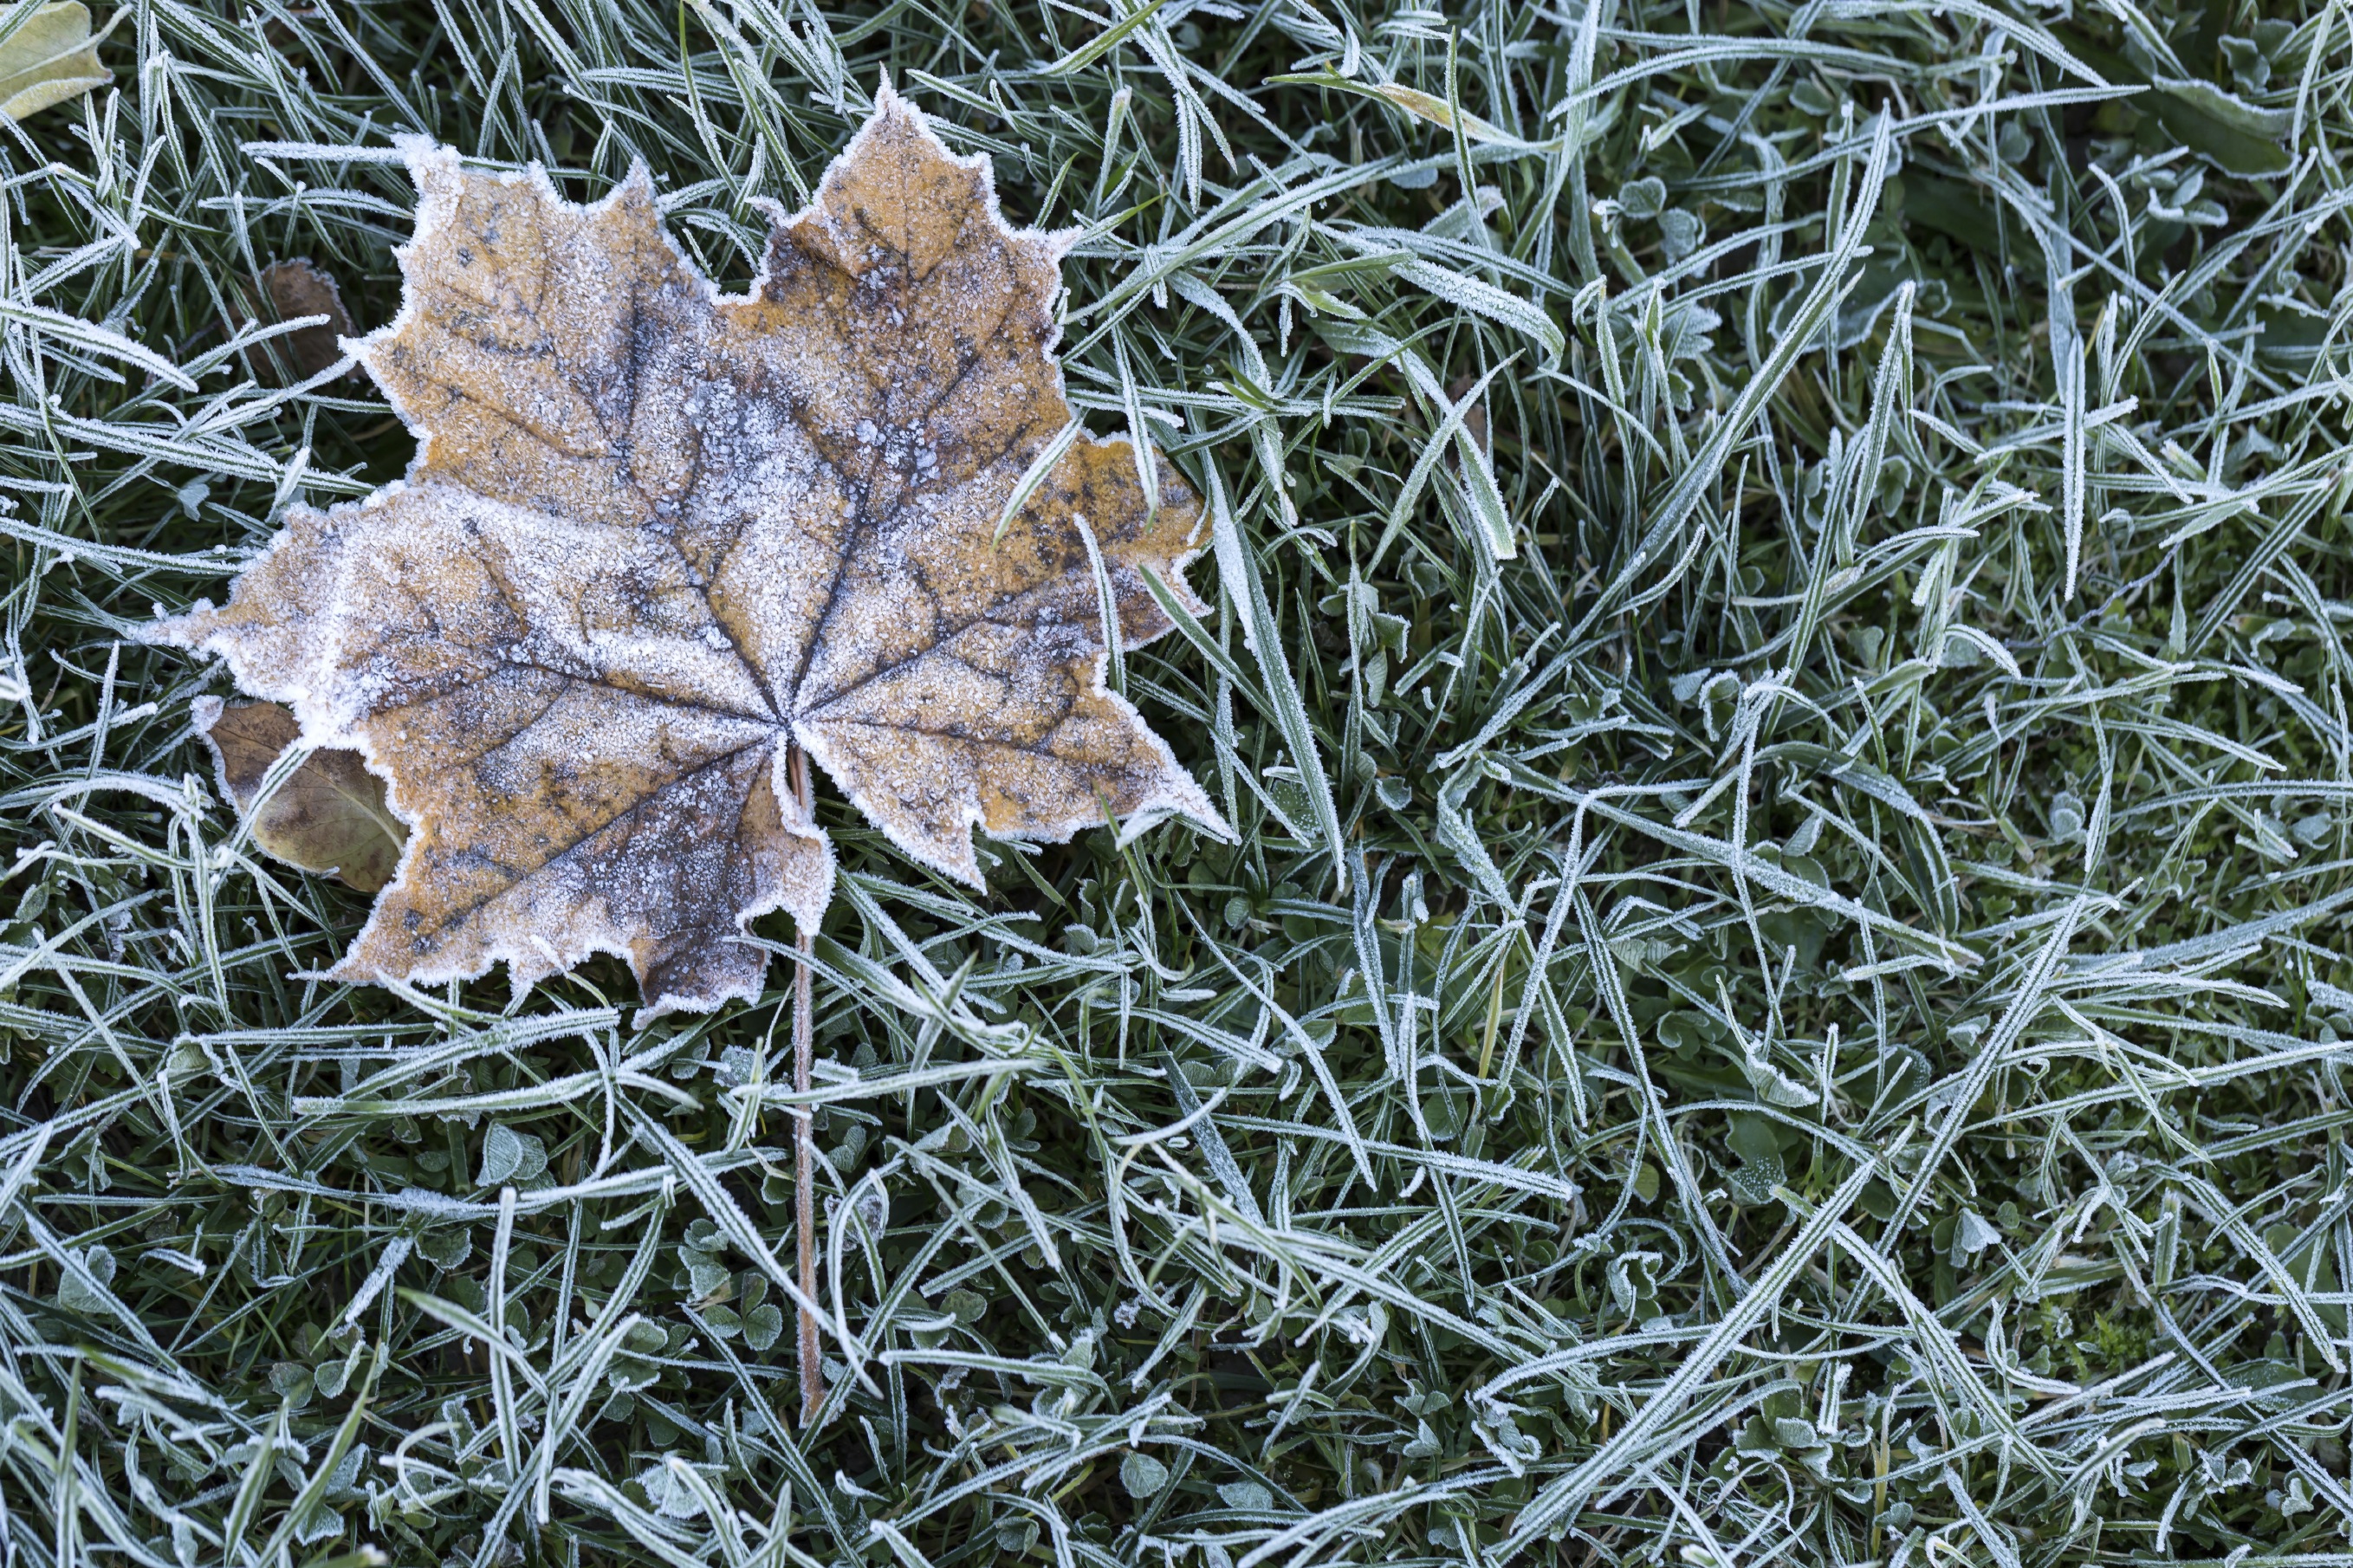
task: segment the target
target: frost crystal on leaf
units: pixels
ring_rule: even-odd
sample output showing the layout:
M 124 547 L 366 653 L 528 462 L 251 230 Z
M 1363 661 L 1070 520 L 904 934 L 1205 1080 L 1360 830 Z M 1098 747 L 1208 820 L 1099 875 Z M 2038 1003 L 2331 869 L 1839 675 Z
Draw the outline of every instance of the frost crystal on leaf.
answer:
M 1180 571 L 1198 549 L 1199 501 L 1162 458 L 1153 511 L 1126 440 L 1072 443 L 997 536 L 1024 473 L 1072 419 L 1052 352 L 1063 237 L 1010 227 L 998 216 L 986 158 L 959 159 L 888 89 L 807 210 L 777 220 L 760 278 L 747 296 L 721 296 L 669 239 L 643 168 L 592 206 L 566 204 L 543 174 L 479 175 L 421 138 L 403 144 L 421 195 L 399 318 L 352 349 L 419 439 L 406 480 L 322 514 L 301 510 L 234 585 L 230 601 L 157 626 L 153 639 L 223 656 L 244 690 L 290 705 L 307 743 L 363 752 L 411 834 L 398 870 L 336 974 L 423 983 L 479 975 L 502 959 L 519 987 L 605 951 L 630 960 L 653 1014 L 758 994 L 766 958 L 735 936 L 750 918 L 781 908 L 812 923 L 829 900 L 834 864 L 825 833 L 796 805 L 786 758 L 797 742 L 906 854 L 977 887 L 973 832 L 1060 840 L 1113 816 L 1134 824 L 1178 812 L 1222 832 L 1209 802 L 1129 703 L 1103 687 L 1105 610 L 1082 531 L 1092 532 L 1125 646 L 1169 629 L 1145 573 L 1191 604 Z

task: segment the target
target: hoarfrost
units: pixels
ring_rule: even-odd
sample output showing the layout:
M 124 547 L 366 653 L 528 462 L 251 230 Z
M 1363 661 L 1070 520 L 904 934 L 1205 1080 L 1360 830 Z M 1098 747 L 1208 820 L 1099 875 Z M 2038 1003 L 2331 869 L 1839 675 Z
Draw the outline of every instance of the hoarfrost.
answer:
M 1053 353 L 1061 237 L 1008 227 L 997 212 L 986 158 L 955 158 L 913 110 L 888 90 L 806 211 L 778 218 L 752 291 L 722 297 L 669 239 L 643 169 L 592 206 L 566 204 L 542 174 L 480 175 L 422 138 L 402 143 L 421 195 L 399 318 L 351 349 L 419 439 L 406 482 L 325 513 L 299 510 L 217 611 L 207 606 L 153 628 L 154 640 L 222 655 L 247 692 L 290 705 L 307 744 L 361 752 L 411 832 L 404 857 L 338 975 L 421 983 L 480 975 L 502 960 L 518 988 L 604 951 L 629 959 L 653 1014 L 758 994 L 765 956 L 734 938 L 751 918 L 778 908 L 813 923 L 831 896 L 832 851 L 789 787 L 786 754 L 797 742 L 906 854 L 978 886 L 972 834 L 1060 839 L 1106 818 L 1181 813 L 1224 831 L 1207 798 L 1129 703 L 1103 687 L 1103 611 L 1076 515 L 1093 528 L 1126 645 L 1168 630 L 1145 572 L 1192 603 L 1180 574 L 1199 545 L 1199 502 L 1164 461 L 1152 512 L 1125 439 L 1074 444 L 997 537 L 1006 505 L 1029 465 L 1071 418 Z

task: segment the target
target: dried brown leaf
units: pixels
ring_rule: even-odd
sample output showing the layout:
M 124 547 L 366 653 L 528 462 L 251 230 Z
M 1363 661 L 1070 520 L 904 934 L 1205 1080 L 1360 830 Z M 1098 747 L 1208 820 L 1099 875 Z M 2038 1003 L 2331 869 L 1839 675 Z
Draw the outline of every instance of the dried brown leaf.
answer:
M 543 174 L 470 174 L 450 149 L 404 144 L 421 195 L 402 314 L 357 353 L 420 441 L 406 482 L 323 514 L 301 510 L 235 584 L 231 600 L 156 627 L 156 639 L 223 655 L 245 690 L 292 705 L 308 742 L 364 752 L 415 841 L 338 974 L 423 982 L 480 974 L 502 959 L 519 986 L 605 951 L 628 955 L 656 1013 L 757 994 L 766 958 L 734 937 L 753 916 L 781 908 L 814 923 L 831 894 L 831 847 L 788 786 L 787 752 L 799 744 L 906 854 L 976 887 L 973 832 L 1060 840 L 1112 815 L 1133 826 L 1176 811 L 1223 830 L 1207 798 L 1129 703 L 1103 687 L 1104 620 L 1081 523 L 1093 535 L 1126 646 L 1169 629 L 1143 574 L 1182 584 L 1202 526 L 1198 499 L 1156 455 L 1160 509 L 1150 511 L 1127 441 L 1076 442 L 997 538 L 1000 519 L 1028 466 L 1072 419 L 1053 353 L 1063 236 L 1011 228 L 999 217 L 985 158 L 959 159 L 889 89 L 806 211 L 776 217 L 762 275 L 747 296 L 721 296 L 669 239 L 644 170 L 589 207 L 563 202 Z
M 288 709 L 273 702 L 223 703 L 218 698 L 201 698 L 193 706 L 194 726 L 213 754 L 219 785 L 247 821 L 251 838 L 267 853 L 305 870 L 336 876 L 359 891 L 376 892 L 393 879 L 406 835 L 406 826 L 386 809 L 384 782 L 367 771 L 364 759 L 354 751 L 332 748 L 312 751 L 267 799 L 260 798 L 270 769 L 301 738 L 300 723 Z
M 275 385 L 304 381 L 334 366 L 345 357 L 340 342 L 357 331 L 333 276 L 304 257 L 272 262 L 259 272 L 259 280 L 270 320 L 280 322 L 322 316 L 327 320 L 283 333 L 245 352 L 246 363 L 258 379 Z

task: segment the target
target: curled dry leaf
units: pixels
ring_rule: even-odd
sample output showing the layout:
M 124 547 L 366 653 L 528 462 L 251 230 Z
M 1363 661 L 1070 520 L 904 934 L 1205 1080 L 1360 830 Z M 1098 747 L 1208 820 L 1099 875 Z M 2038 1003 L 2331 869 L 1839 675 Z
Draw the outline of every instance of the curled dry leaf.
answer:
M 108 85 L 112 73 L 98 59 L 95 46 L 105 35 L 92 36 L 89 10 L 78 0 L 39 5 L 0 43 L 0 113 L 16 121 Z M 8 19 L 0 16 L 0 28 Z
M 986 159 L 956 159 L 889 89 L 806 211 L 776 217 L 761 277 L 746 296 L 721 296 L 670 240 L 644 170 L 589 207 L 565 203 L 543 174 L 470 174 L 453 152 L 415 139 L 403 145 L 421 195 L 402 313 L 357 353 L 420 441 L 406 482 L 323 514 L 301 510 L 234 585 L 231 601 L 156 626 L 154 639 L 223 655 L 246 691 L 290 704 L 310 744 L 361 750 L 390 782 L 390 805 L 414 830 L 399 873 L 336 973 L 353 980 L 475 977 L 502 959 L 518 987 L 604 951 L 629 958 L 654 1014 L 757 994 L 766 957 L 736 937 L 749 918 L 781 908 L 810 925 L 831 896 L 829 843 L 789 787 L 787 753 L 798 744 L 906 854 L 970 885 L 981 882 L 971 831 L 1058 840 L 1113 816 L 1133 826 L 1176 812 L 1224 832 L 1208 799 L 1128 702 L 1103 687 L 1105 615 L 1085 536 L 1092 534 L 1125 645 L 1168 630 L 1145 573 L 1190 600 L 1180 572 L 1199 548 L 1199 501 L 1155 454 L 1159 509 L 1152 511 L 1128 441 L 1071 443 L 997 536 L 1024 474 L 1072 420 L 1053 353 L 1063 236 L 1010 228 L 998 216 Z
M 334 277 L 305 258 L 271 262 L 258 275 L 261 292 L 268 301 L 269 320 L 280 322 L 319 317 L 326 319 L 283 333 L 245 351 L 245 362 L 257 378 L 275 385 L 305 381 L 334 366 L 345 357 L 340 342 L 356 331 Z
M 359 891 L 376 892 L 393 879 L 407 829 L 386 809 L 384 782 L 367 771 L 364 758 L 354 751 L 332 748 L 312 751 L 266 800 L 260 798 L 270 769 L 301 738 L 300 723 L 289 710 L 274 702 L 226 703 L 208 696 L 193 704 L 193 724 L 213 754 L 219 785 L 246 820 L 252 838 L 264 851 L 303 870 L 335 875 Z

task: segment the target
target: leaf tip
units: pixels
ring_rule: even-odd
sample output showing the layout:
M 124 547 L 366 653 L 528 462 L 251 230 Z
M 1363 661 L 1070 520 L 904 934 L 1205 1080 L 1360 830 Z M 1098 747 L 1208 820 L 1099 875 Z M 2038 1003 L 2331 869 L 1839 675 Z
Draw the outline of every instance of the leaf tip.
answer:
M 463 178 L 460 158 L 457 150 L 423 132 L 405 132 L 392 138 L 392 148 L 399 153 L 415 186 L 423 194 L 430 195 L 443 188 L 454 188 Z
M 157 619 L 131 629 L 130 637 L 141 645 L 195 650 L 205 643 L 218 611 L 209 598 L 200 598 L 185 612 L 174 616 L 159 613 Z

